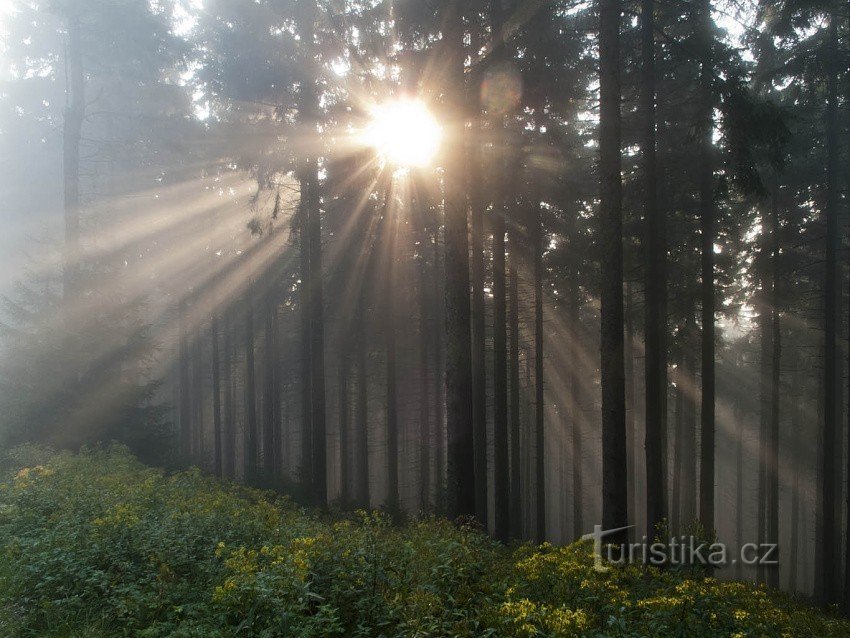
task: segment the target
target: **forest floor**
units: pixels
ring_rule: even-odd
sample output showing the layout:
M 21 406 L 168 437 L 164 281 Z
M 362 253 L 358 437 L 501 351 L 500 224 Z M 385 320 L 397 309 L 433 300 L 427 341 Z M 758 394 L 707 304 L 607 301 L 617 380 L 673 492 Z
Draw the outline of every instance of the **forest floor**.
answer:
M 626 567 L 594 572 L 589 541 L 564 547 L 522 545 L 504 548 L 480 533 L 433 517 L 395 527 L 381 514 L 361 512 L 336 516 L 320 515 L 297 506 L 285 497 L 218 481 L 195 470 L 171 474 L 141 464 L 119 446 L 75 455 L 18 447 L 4 459 L 0 481 L 0 636 L 274 637 L 377 636 L 600 636 L 611 637 L 665 636 L 850 636 L 850 623 L 782 594 L 749 584 L 719 581 L 696 572 Z

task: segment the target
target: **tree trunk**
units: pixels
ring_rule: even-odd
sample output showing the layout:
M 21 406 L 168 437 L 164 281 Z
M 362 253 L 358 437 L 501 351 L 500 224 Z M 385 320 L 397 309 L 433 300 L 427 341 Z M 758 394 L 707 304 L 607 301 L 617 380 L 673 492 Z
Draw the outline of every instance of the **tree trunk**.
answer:
M 233 324 L 232 317 L 232 311 L 228 310 L 225 316 L 224 339 L 223 345 L 225 364 L 224 390 L 225 394 L 224 409 L 224 441 L 223 445 L 224 463 L 224 475 L 231 479 L 235 478 L 235 458 L 236 452 L 235 401 L 233 371 L 234 353 L 232 339 Z
M 397 212 L 388 192 L 385 196 L 386 200 L 384 210 L 384 247 L 386 258 L 386 286 L 384 292 L 385 306 L 383 331 L 385 340 L 386 370 L 386 422 L 387 484 L 388 492 L 386 504 L 387 510 L 395 516 L 399 511 L 398 421 L 397 370 L 396 352 L 397 348 L 396 336 L 395 301 L 397 290 L 395 255 L 395 247 L 397 240 L 396 224 Z
M 772 317 L 774 300 L 772 292 L 773 280 L 770 273 L 769 238 L 771 231 L 771 223 L 765 214 L 763 219 L 762 242 L 759 265 L 761 284 L 759 296 L 760 366 L 759 446 L 758 477 L 757 540 L 760 546 L 768 541 L 768 525 L 771 473 L 777 469 L 770 467 L 770 434 L 772 419 L 772 376 L 771 371 L 773 343 Z M 760 563 L 757 567 L 757 582 L 765 582 L 766 567 Z
M 178 306 L 178 373 L 179 395 L 179 407 L 178 411 L 181 442 L 181 452 L 185 463 L 190 463 L 191 459 L 191 395 L 189 363 L 189 350 L 186 320 L 186 299 L 181 299 Z
M 628 485 L 628 512 L 630 525 L 636 525 L 635 493 L 636 489 L 635 460 L 635 426 L 636 422 L 635 411 L 635 391 L 634 342 L 633 301 L 632 283 L 628 280 L 625 284 L 625 304 L 624 319 L 625 323 L 624 338 L 624 366 L 625 388 L 626 424 L 626 470 Z M 630 529 L 629 533 L 630 539 L 633 538 L 634 530 Z
M 426 247 L 429 242 L 423 225 L 420 221 L 418 237 L 420 248 L 419 271 L 420 312 L 419 317 L 420 356 L 419 360 L 420 374 L 420 394 L 419 469 L 419 503 L 421 511 L 426 511 L 430 508 L 431 470 L 430 472 L 432 438 L 431 415 L 431 384 L 429 372 L 432 335 L 431 326 L 433 322 L 431 315 L 431 305 L 433 301 L 429 294 L 429 278 L 432 274 L 428 268 Z M 486 517 L 480 520 L 486 521 Z
M 711 0 L 701 0 L 698 8 L 702 43 L 702 54 L 700 86 L 701 98 L 699 195 L 700 201 L 701 260 L 701 286 L 702 325 L 701 366 L 702 370 L 699 517 L 704 529 L 709 533 L 714 532 L 715 470 L 715 324 L 714 261 L 715 213 L 713 174 L 713 125 L 712 79 L 713 75 L 713 42 L 711 31 L 714 25 L 711 15 Z
M 617 0 L 600 0 L 599 63 L 600 87 L 600 178 L 601 182 L 599 244 L 601 267 L 601 377 L 602 399 L 602 525 L 606 530 L 627 526 L 627 496 L 624 373 L 624 360 L 622 208 L 620 87 L 620 25 L 621 3 Z M 626 534 L 608 537 L 611 543 L 625 542 Z
M 579 292 L 577 284 L 574 279 L 570 282 L 568 316 L 569 328 L 571 336 L 569 346 L 570 357 L 568 400 L 571 429 L 571 454 L 572 462 L 573 533 L 574 539 L 580 538 L 585 532 L 583 525 L 583 457 L 581 423 L 583 422 L 583 413 L 579 403 L 580 391 L 577 370 L 580 349 L 579 344 L 582 331 L 579 316 L 580 307 Z
M 309 307 L 308 324 L 309 342 L 310 416 L 311 442 L 311 484 L 313 500 L 317 506 L 323 507 L 327 504 L 326 451 L 326 416 L 324 362 L 324 320 L 322 266 L 322 243 L 318 164 L 318 159 L 313 150 L 317 145 L 319 101 L 314 55 L 314 29 L 316 17 L 316 3 L 311 0 L 299 0 L 297 8 L 297 29 L 303 49 L 303 62 L 298 105 L 299 121 L 303 131 L 309 138 L 306 155 L 302 165 L 300 179 L 301 187 L 302 241 L 307 243 L 307 296 Z
M 349 380 L 351 367 L 349 352 L 348 336 L 344 334 L 340 337 L 342 341 L 339 355 L 338 370 L 338 380 L 339 440 L 339 446 L 340 500 L 344 507 L 349 507 L 351 499 L 351 493 L 350 489 L 351 481 L 350 460 L 351 456 L 349 446 L 350 428 Z
M 265 315 L 265 340 L 263 358 L 264 389 L 263 406 L 264 415 L 263 432 L 263 472 L 267 481 L 273 481 L 277 478 L 278 460 L 280 452 L 280 391 L 278 379 L 278 360 L 277 335 L 278 325 L 276 300 L 273 299 L 273 287 L 265 292 L 269 295 Z
M 254 332 L 253 317 L 253 288 L 250 280 L 245 300 L 246 307 L 245 326 L 245 340 L 244 345 L 246 354 L 245 367 L 245 382 L 244 393 L 246 409 L 246 416 L 244 472 L 245 482 L 250 485 L 256 481 L 258 470 L 258 454 L 257 421 L 255 383 Z
M 358 380 L 356 404 L 357 435 L 356 442 L 357 474 L 355 480 L 357 499 L 361 507 L 366 508 L 370 507 L 368 420 L 368 386 L 369 378 L 367 366 L 368 356 L 367 350 L 368 346 L 365 327 L 365 287 L 361 291 L 354 320 L 357 333 L 356 339 Z
M 640 102 L 641 116 L 641 153 L 643 176 L 643 201 L 645 232 L 645 306 L 644 310 L 645 330 L 645 431 L 647 534 L 652 539 L 658 526 L 667 516 L 666 474 L 667 384 L 667 262 L 666 211 L 658 205 L 657 189 L 655 39 L 654 0 L 641 0 L 641 47 L 642 57 Z
M 777 199 L 777 186 L 773 191 L 770 228 L 772 236 L 771 247 L 771 344 L 772 348 L 771 375 L 771 398 L 770 421 L 768 444 L 768 505 L 766 525 L 768 543 L 779 544 L 779 479 L 780 465 L 779 461 L 780 389 L 781 338 L 779 304 L 779 283 L 781 274 L 779 268 L 779 225 Z M 775 588 L 779 588 L 779 566 L 769 566 L 767 574 L 767 583 Z
M 802 459 L 798 457 L 792 460 L 792 487 L 791 500 L 789 552 L 788 556 L 789 576 L 788 589 L 792 594 L 798 590 L 798 581 L 797 572 L 798 568 L 800 501 L 800 464 Z M 802 432 L 803 426 L 802 409 L 805 399 L 802 393 L 797 397 L 791 413 L 792 417 L 791 432 L 794 450 L 798 452 L 804 448 L 805 442 Z M 804 384 L 801 375 L 798 370 L 795 375 L 796 387 L 802 388 Z
M 837 602 L 838 575 L 836 570 L 837 554 L 837 528 L 834 504 L 836 472 L 834 451 L 838 443 L 839 419 L 841 393 L 839 388 L 838 333 L 840 302 L 838 295 L 838 252 L 841 239 L 839 225 L 838 160 L 838 62 L 838 16 L 837 3 L 833 1 L 828 30 L 829 48 L 827 78 L 826 136 L 827 156 L 827 187 L 825 207 L 826 235 L 824 294 L 824 330 L 825 334 L 824 383 L 824 413 L 822 459 L 823 474 L 821 480 L 822 515 L 820 544 L 822 548 L 822 583 L 823 602 L 829 604 Z
M 681 344 L 678 350 L 677 359 L 678 363 L 675 376 L 676 384 L 674 404 L 674 440 L 672 490 L 670 515 L 671 531 L 677 535 L 682 533 L 682 493 L 684 454 L 684 404 L 685 400 L 683 385 L 685 378 L 684 352 L 687 344 Z M 654 538 L 658 531 L 657 527 L 653 527 L 646 532 L 653 534 L 647 538 Z
M 488 504 L 487 435 L 486 358 L 485 297 L 484 211 L 485 203 L 482 195 L 481 154 L 474 150 L 470 165 L 473 173 L 470 177 L 471 197 L 471 243 L 472 325 L 472 394 L 475 459 L 476 516 L 486 528 L 488 520 Z M 478 94 L 475 98 L 477 104 Z
M 543 341 L 543 265 L 542 261 L 544 242 L 540 205 L 536 203 L 532 221 L 532 242 L 534 253 L 534 295 L 535 317 L 535 422 L 536 516 L 535 537 L 538 543 L 546 541 L 546 500 L 545 477 L 545 432 L 544 427 L 545 419 Z
M 509 499 L 510 519 L 510 535 L 514 538 L 521 538 L 523 530 L 521 480 L 521 443 L 520 390 L 519 369 L 520 365 L 519 296 L 518 262 L 519 258 L 518 244 L 519 242 L 518 233 L 514 232 L 511 236 L 509 275 L 509 289 L 508 322 L 510 326 L 510 350 L 509 354 L 510 380 L 509 384 L 510 404 L 509 436 L 510 440 L 510 495 Z
M 462 117 L 464 96 L 464 67 L 462 3 L 455 0 L 449 4 L 443 23 L 446 27 L 444 33 L 445 55 L 443 59 L 449 76 L 446 108 L 448 133 L 443 146 L 446 152 L 444 187 L 446 261 L 445 265 L 446 295 L 446 369 L 445 376 L 448 438 L 448 482 L 449 512 L 452 517 L 475 515 L 475 488 L 472 408 L 470 398 L 472 390 L 471 377 L 471 355 L 468 230 L 466 188 L 462 135 L 464 124 Z
M 736 405 L 735 416 L 738 424 L 737 433 L 736 461 L 736 539 L 739 552 L 744 543 L 743 530 L 743 501 L 744 483 L 743 479 L 744 467 L 744 421 L 742 412 L 739 406 Z M 741 560 L 736 561 L 736 578 L 741 579 L 743 565 Z
M 221 368 L 219 345 L 219 321 L 218 309 L 214 307 L 211 320 L 212 360 L 213 408 L 214 446 L 214 472 L 217 477 L 222 477 L 223 466 L 222 433 L 221 383 L 220 366 Z
M 684 328 L 684 335 L 685 351 L 683 355 L 682 378 L 683 384 L 687 384 L 689 388 L 683 388 L 683 423 L 680 431 L 682 439 L 681 476 L 680 523 L 682 528 L 692 525 L 695 521 L 697 516 L 697 468 L 695 463 L 696 459 L 696 399 L 693 395 L 696 387 L 695 376 L 696 365 L 695 356 L 696 329 L 693 318 L 689 315 Z

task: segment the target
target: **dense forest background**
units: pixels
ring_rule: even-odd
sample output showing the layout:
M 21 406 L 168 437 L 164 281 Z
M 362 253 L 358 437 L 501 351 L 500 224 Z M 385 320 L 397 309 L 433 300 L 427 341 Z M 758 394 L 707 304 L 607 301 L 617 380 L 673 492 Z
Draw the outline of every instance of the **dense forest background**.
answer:
M 71 448 L 116 439 L 147 462 L 170 467 L 191 464 L 217 475 L 287 492 L 310 505 L 385 508 L 397 517 L 428 511 L 475 518 L 497 538 L 570 542 L 598 525 L 636 525 L 632 535 L 712 529 L 726 543 L 779 542 L 780 568 L 728 568 L 719 576 L 754 578 L 830 602 L 850 601 L 848 534 L 848 293 L 845 251 L 850 5 L 833 1 L 662 0 L 576 2 L 521 0 L 22 0 L 0 4 L 0 195 L 3 309 L 0 372 L 0 446 L 36 441 Z M 416 98 L 443 128 L 436 161 L 402 168 L 364 142 L 362 132 L 387 100 Z

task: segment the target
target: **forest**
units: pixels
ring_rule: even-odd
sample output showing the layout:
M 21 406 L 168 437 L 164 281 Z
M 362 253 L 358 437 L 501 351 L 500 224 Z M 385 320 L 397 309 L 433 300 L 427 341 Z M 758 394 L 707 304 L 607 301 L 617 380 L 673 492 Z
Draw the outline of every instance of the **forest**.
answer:
M 850 105 L 850 3 L 833 0 L 0 0 L 0 631 L 11 636 L 605 636 L 850 636 L 850 263 L 847 250 Z

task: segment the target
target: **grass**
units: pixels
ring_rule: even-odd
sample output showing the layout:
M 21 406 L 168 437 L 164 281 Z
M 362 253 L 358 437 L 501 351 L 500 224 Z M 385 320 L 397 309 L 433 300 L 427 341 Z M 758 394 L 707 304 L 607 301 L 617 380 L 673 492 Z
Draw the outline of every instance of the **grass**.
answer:
M 699 572 L 627 567 L 601 574 L 593 571 L 589 542 L 562 547 L 523 545 L 506 549 L 475 530 L 430 517 L 396 527 L 378 513 L 359 512 L 333 519 L 298 507 L 285 497 L 217 481 L 194 470 L 171 474 L 142 465 L 119 446 L 74 455 L 26 447 L 8 453 L 0 480 L 0 636 L 276 637 L 575 636 L 621 637 L 674 636 L 693 638 L 713 636 L 850 636 L 850 623 L 783 594 L 745 583 L 718 581 Z

